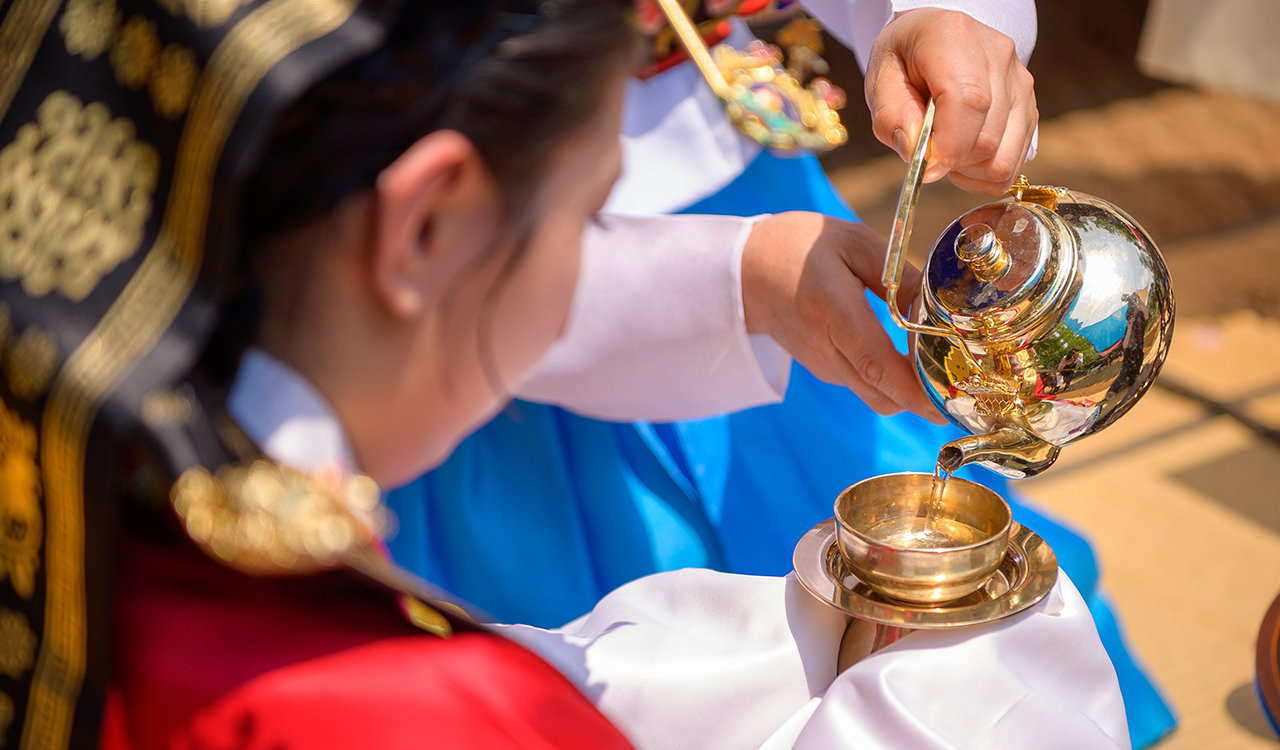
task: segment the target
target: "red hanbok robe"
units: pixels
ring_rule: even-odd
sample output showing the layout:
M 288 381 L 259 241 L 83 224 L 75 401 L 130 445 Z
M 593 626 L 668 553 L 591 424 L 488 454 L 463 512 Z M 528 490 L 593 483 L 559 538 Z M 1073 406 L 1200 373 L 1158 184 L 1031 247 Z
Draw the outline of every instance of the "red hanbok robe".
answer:
M 626 738 L 559 672 L 523 647 L 477 627 L 443 638 L 418 631 L 400 611 L 393 596 L 343 572 L 301 577 L 252 578 L 220 565 L 189 546 L 167 547 L 130 537 L 121 542 L 115 601 L 116 684 L 102 735 L 102 746 L 114 750 L 198 749 L 203 750 L 302 750 L 306 748 L 577 748 L 597 750 L 632 747 Z

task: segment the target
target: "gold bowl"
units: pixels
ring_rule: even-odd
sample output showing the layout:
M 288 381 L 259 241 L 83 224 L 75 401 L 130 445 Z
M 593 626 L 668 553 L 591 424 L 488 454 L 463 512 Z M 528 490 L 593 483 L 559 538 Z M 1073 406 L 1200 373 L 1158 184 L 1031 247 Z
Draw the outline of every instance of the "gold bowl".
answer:
M 882 595 L 912 603 L 933 604 L 955 600 L 978 590 L 1000 566 L 1007 549 L 1012 517 L 1008 504 L 997 493 L 977 483 L 954 477 L 948 480 L 931 530 L 925 518 L 932 503 L 933 475 L 921 473 L 887 474 L 863 480 L 843 491 L 835 502 L 836 536 L 841 555 L 857 578 Z

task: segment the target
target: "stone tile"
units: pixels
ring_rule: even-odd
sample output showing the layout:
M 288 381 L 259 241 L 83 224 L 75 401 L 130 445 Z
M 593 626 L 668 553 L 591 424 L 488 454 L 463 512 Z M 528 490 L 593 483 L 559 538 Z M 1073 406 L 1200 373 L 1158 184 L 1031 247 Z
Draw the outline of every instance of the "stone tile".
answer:
M 1243 308 L 1251 309 L 1272 318 L 1280 318 L 1280 263 L 1276 262 L 1280 244 L 1280 211 L 1257 218 L 1244 226 L 1209 234 L 1163 243 L 1161 248 L 1173 281 L 1179 316 L 1200 317 L 1219 314 Z
M 1280 535 L 1280 447 L 1267 442 L 1255 441 L 1239 450 L 1172 473 L 1171 477 L 1196 492 Z
M 1262 615 L 1280 589 L 1280 534 L 1209 498 L 1173 475 L 1187 468 L 1230 458 L 1257 445 L 1253 434 L 1227 417 L 1216 417 L 1196 427 L 1077 471 L 1055 474 L 1054 470 L 1020 485 L 1028 497 L 1089 531 L 1104 567 L 1102 583 L 1117 604 L 1133 645 L 1179 710 L 1182 726 L 1161 748 L 1273 748 L 1277 744 L 1236 721 L 1231 710 L 1243 715 L 1238 687 L 1252 682 L 1254 641 Z
M 1249 400 L 1246 410 L 1251 416 L 1268 426 L 1280 429 L 1280 382 L 1277 382 L 1274 391 L 1269 390 L 1266 394 Z
M 1122 418 L 1101 432 L 1069 445 L 1063 449 L 1058 460 L 1048 473 L 1055 476 L 1070 472 L 1085 470 L 1101 461 L 1111 461 L 1155 441 L 1165 440 L 1170 434 L 1195 429 L 1210 417 L 1208 413 L 1193 401 L 1153 388 Z
M 1239 310 L 1228 315 L 1212 318 L 1199 319 L 1178 317 L 1170 354 L 1162 374 L 1218 400 L 1235 401 L 1280 385 L 1280 320 L 1264 317 L 1249 310 Z

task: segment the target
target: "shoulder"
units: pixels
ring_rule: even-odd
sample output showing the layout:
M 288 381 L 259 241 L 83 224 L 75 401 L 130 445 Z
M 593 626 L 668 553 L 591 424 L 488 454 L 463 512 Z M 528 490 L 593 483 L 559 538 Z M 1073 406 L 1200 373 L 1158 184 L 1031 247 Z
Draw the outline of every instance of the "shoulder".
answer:
M 234 690 L 198 714 L 183 732 L 191 747 L 387 747 L 420 744 L 427 738 L 436 747 L 498 747 L 627 748 L 627 741 L 590 702 L 548 664 L 520 646 L 489 632 L 467 632 L 445 639 L 421 635 L 386 639 L 268 672 Z

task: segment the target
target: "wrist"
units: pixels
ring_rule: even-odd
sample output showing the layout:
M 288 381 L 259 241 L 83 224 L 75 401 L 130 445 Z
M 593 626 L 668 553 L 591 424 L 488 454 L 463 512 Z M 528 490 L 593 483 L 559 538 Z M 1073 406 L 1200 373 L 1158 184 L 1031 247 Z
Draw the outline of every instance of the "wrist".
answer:
M 747 334 L 768 334 L 767 320 L 770 316 L 765 300 L 768 283 L 765 268 L 767 264 L 766 236 L 769 232 L 765 225 L 769 223 L 767 219 L 754 224 L 745 242 L 741 260 L 741 274 L 743 315 Z
M 747 334 L 759 334 L 772 335 L 773 322 L 776 318 L 772 301 L 776 296 L 775 286 L 776 262 L 775 251 L 778 246 L 777 217 L 768 217 L 754 224 L 744 244 L 741 269 L 743 312 Z
M 819 214 L 804 212 L 790 212 L 764 218 L 754 225 L 745 242 L 742 257 L 742 286 L 744 318 L 748 334 L 766 334 L 780 341 L 781 326 L 793 308 L 805 264 L 804 258 L 822 233 L 825 217 Z

